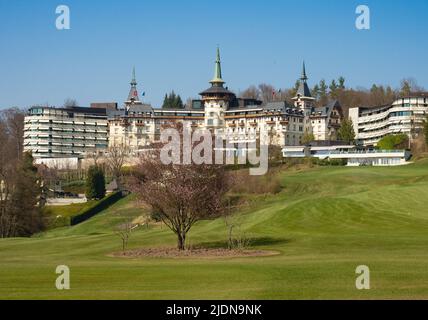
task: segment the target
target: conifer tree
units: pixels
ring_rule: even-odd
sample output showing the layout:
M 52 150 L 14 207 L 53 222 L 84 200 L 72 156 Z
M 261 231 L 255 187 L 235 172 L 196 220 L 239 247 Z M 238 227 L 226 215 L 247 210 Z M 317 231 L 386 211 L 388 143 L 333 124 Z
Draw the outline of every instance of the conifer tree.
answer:
M 86 186 L 86 198 L 89 200 L 97 199 L 101 199 L 105 197 L 106 192 L 105 185 L 105 178 L 103 170 L 98 166 L 94 165 L 89 168 L 87 173 Z
M 352 143 L 355 139 L 355 134 L 352 121 L 351 119 L 344 119 L 339 130 L 338 131 L 338 136 L 339 140 L 344 141 L 348 143 Z

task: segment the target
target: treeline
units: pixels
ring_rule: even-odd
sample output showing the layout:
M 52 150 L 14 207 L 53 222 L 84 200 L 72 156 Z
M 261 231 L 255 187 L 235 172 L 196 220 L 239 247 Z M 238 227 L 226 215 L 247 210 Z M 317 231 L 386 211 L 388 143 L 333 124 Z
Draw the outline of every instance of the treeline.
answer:
M 164 109 L 182 109 L 184 108 L 184 104 L 183 103 L 182 98 L 173 91 L 170 93 L 165 95 L 162 107 Z
M 396 99 L 401 96 L 409 96 L 411 93 L 424 91 L 424 88 L 419 86 L 415 80 L 410 78 L 401 80 L 400 88 L 394 88 L 377 84 L 373 84 L 370 89 L 360 88 L 351 88 L 346 86 L 346 81 L 344 77 L 339 77 L 338 79 L 334 79 L 329 82 L 323 79 L 312 87 L 311 94 L 316 100 L 316 106 L 324 106 L 331 100 L 339 100 L 344 110 L 346 115 L 349 108 L 366 106 L 371 107 L 380 106 L 392 103 Z M 239 94 L 240 97 L 258 99 L 264 102 L 285 101 L 292 103 L 292 98 L 295 97 L 299 86 L 299 81 L 297 81 L 293 88 L 285 89 L 279 89 L 269 84 L 261 84 L 257 86 L 251 86 Z
M 33 159 L 31 155 L 23 152 L 23 138 L 24 112 L 16 108 L 0 111 L 0 238 L 19 236 L 29 236 L 44 229 L 44 223 L 42 213 L 42 208 L 44 204 L 42 179 L 37 167 L 33 166 Z

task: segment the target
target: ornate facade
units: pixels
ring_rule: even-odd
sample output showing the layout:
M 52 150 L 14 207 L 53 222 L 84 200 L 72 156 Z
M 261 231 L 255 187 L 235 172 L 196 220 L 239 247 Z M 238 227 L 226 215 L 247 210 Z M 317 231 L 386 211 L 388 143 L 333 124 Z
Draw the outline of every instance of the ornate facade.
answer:
M 110 146 L 125 145 L 135 154 L 159 140 L 162 127 L 172 121 L 180 121 L 187 127 L 193 129 L 199 128 L 213 131 L 229 143 L 247 143 L 259 140 L 264 144 L 272 144 L 280 146 L 299 146 L 305 133 L 313 133 L 315 140 L 335 140 L 343 116 L 340 104 L 336 100 L 323 107 L 316 107 L 307 83 L 308 79 L 304 64 L 298 90 L 292 105 L 284 101 L 265 103 L 255 99 L 239 98 L 226 87 L 222 76 L 220 52 L 217 48 L 214 76 L 210 83 L 210 87 L 200 93 L 201 98 L 193 101 L 182 109 L 165 109 L 155 108 L 141 101 L 134 70 L 132 75 L 131 88 L 123 108 L 112 107 L 108 104 L 95 104 L 89 108 L 55 108 L 37 107 L 31 108 L 25 120 L 25 150 L 32 151 L 35 158 L 83 158 L 93 152 L 102 152 Z
M 226 87 L 222 76 L 220 54 L 218 48 L 214 76 L 210 82 L 211 86 L 200 93 L 201 99 L 192 101 L 191 105 L 181 109 L 157 109 L 141 102 L 136 87 L 135 72 L 131 84 L 131 92 L 125 104 L 125 108 L 109 116 L 109 146 L 124 144 L 134 151 L 143 150 L 153 142 L 159 140 L 161 126 L 170 121 L 181 121 L 186 126 L 192 128 L 205 128 L 223 136 L 229 143 L 250 142 L 260 139 L 260 134 L 262 130 L 266 131 L 269 138 L 269 143 L 281 146 L 301 144 L 304 133 L 313 133 L 316 140 L 331 140 L 336 138 L 336 130 L 340 125 L 341 118 L 343 117 L 340 105 L 336 100 L 325 107 L 319 108 L 315 107 L 315 100 L 312 96 L 308 87 L 305 67 L 304 65 L 299 89 L 292 105 L 284 101 L 267 103 L 254 99 L 239 98 Z

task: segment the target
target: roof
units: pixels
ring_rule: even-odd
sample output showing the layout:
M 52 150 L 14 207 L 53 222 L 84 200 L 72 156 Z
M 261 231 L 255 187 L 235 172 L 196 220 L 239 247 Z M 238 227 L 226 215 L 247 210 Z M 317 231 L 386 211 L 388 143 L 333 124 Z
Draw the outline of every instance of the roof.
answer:
M 215 65 L 215 67 L 214 78 L 209 82 L 214 85 L 217 84 L 222 86 L 225 83 L 222 78 L 221 66 L 220 51 L 219 47 L 217 47 L 217 55 Z
M 404 96 L 400 96 L 399 99 L 412 98 L 428 98 L 428 92 L 424 92 L 423 91 L 419 92 L 411 92 L 410 95 Z
M 235 95 L 234 93 L 228 90 L 228 88 L 225 88 L 221 86 L 213 86 L 198 94 L 202 95 L 214 94 L 218 94 Z
M 106 109 L 102 108 L 94 108 L 82 107 L 72 106 L 74 107 L 61 108 L 57 108 L 59 109 L 71 112 L 81 113 L 92 114 L 102 115 L 106 115 Z
M 320 107 L 314 107 L 312 110 L 312 115 L 314 115 L 324 117 L 328 117 L 332 111 L 335 107 L 341 108 L 341 106 L 338 100 L 331 100 L 326 106 Z
M 296 94 L 304 97 L 312 97 L 311 94 L 310 90 L 307 84 L 306 80 L 300 80 L 298 89 Z
M 130 105 L 129 108 L 128 112 L 131 113 L 136 113 L 149 112 L 153 112 L 153 109 L 151 105 L 147 104 L 132 104 L 134 105 Z
M 137 89 L 137 83 L 135 73 L 135 68 L 133 68 L 132 78 L 131 83 L 130 82 L 131 87 L 130 91 L 128 95 L 127 102 L 130 101 L 140 101 L 140 100 Z
M 306 71 L 305 62 L 303 62 L 303 66 L 302 73 L 299 83 L 299 86 L 297 92 L 297 96 L 308 97 L 312 98 L 310 90 L 307 84 L 308 76 L 307 78 Z

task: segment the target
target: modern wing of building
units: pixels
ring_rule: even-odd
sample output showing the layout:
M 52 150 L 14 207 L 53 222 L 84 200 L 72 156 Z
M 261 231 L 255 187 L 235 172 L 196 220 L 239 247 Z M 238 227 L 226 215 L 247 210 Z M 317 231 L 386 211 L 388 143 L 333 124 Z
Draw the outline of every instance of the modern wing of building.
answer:
M 82 158 L 89 152 L 93 152 L 96 150 L 105 150 L 108 146 L 108 132 L 107 109 L 94 107 L 90 108 L 80 107 L 57 108 L 37 106 L 30 109 L 24 121 L 24 151 L 31 151 L 35 158 Z
M 392 104 L 374 108 L 364 107 L 349 108 L 349 116 L 353 123 L 357 141 L 362 145 L 367 146 L 375 146 L 384 136 L 392 134 L 407 134 L 411 140 L 419 135 L 423 129 L 424 123 L 428 114 L 428 93 L 415 93 L 408 97 L 405 97 L 395 100 Z

